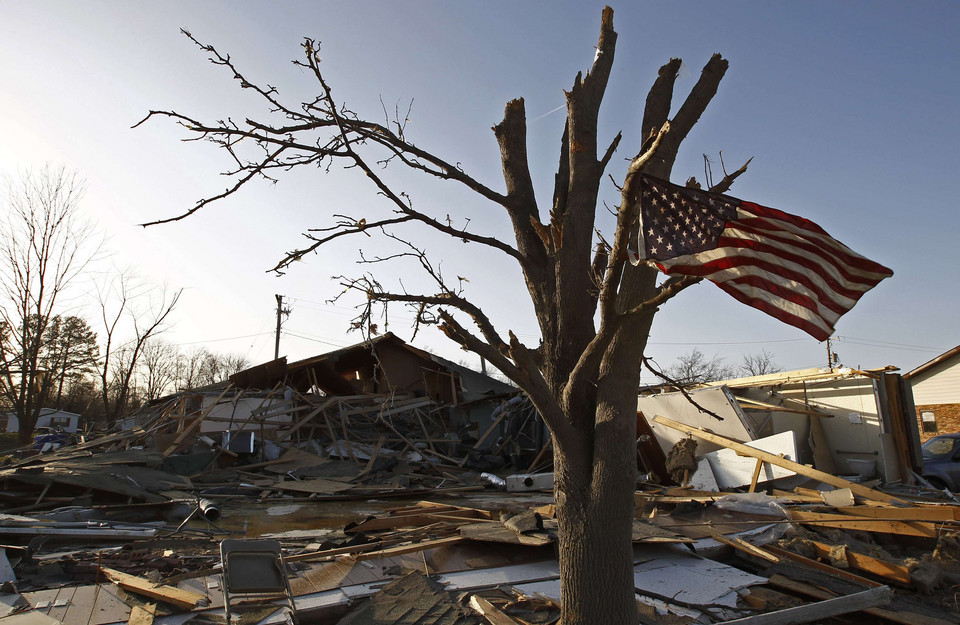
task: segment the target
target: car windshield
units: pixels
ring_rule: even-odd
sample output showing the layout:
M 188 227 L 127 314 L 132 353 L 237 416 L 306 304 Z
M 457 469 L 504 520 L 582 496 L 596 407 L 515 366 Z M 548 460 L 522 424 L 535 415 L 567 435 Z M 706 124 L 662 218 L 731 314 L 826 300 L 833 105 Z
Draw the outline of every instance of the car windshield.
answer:
M 944 457 L 952 453 L 957 446 L 959 439 L 951 437 L 934 437 L 927 441 L 922 446 L 922 453 L 924 458 L 939 458 Z

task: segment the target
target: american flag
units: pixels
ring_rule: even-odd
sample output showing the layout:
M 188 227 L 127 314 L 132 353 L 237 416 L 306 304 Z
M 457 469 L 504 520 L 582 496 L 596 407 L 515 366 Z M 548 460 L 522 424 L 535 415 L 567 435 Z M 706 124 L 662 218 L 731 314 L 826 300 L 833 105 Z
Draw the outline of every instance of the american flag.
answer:
M 639 235 L 639 257 L 653 262 L 666 274 L 704 277 L 743 303 L 759 309 L 784 322 L 802 329 L 821 342 L 830 336 L 838 319 L 855 305 L 859 298 L 883 279 L 894 274 L 891 270 L 854 252 L 807 219 L 731 197 L 678 186 L 643 174 L 641 182 L 641 221 Z

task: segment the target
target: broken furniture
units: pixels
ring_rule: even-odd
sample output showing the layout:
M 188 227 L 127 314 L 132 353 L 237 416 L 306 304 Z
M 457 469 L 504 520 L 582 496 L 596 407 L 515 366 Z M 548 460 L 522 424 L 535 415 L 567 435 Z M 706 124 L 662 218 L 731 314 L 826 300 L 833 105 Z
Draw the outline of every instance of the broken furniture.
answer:
M 231 623 L 231 600 L 237 598 L 249 598 L 268 599 L 283 595 L 289 605 L 291 617 L 294 623 L 298 623 L 295 603 L 287 575 L 286 564 L 283 557 L 279 541 L 272 539 L 224 539 L 220 544 L 222 567 L 222 587 L 224 599 L 224 608 L 227 624 Z

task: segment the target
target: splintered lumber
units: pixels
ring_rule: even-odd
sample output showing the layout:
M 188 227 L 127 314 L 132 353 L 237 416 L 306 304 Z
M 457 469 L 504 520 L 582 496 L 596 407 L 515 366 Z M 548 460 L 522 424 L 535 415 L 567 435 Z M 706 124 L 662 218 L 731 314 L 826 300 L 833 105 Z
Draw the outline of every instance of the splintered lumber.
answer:
M 311 421 L 328 407 L 337 401 L 333 398 L 328 400 L 308 413 L 308 414 L 290 428 L 282 433 L 277 435 L 276 440 L 278 444 L 283 442 L 301 428 L 302 426 Z M 267 414 L 262 417 L 266 418 Z M 282 415 L 286 413 L 278 413 Z
M 839 488 L 848 488 L 855 494 L 867 499 L 891 503 L 896 502 L 906 503 L 904 500 L 804 465 L 709 432 L 705 430 L 674 421 L 661 416 L 654 416 L 655 422 L 718 445 L 734 450 L 740 455 L 752 457 Z
M 790 510 L 789 513 L 792 520 L 809 525 L 855 530 L 934 538 L 938 535 L 935 526 L 929 524 L 913 522 L 905 522 L 901 519 L 889 519 L 811 512 L 795 510 Z
M 737 550 L 773 563 L 780 563 L 780 558 L 773 554 L 738 537 L 729 537 L 717 532 L 709 532 L 712 538 Z
M 753 609 L 765 611 L 776 610 L 800 605 L 804 602 L 796 596 L 789 595 L 761 586 L 751 586 L 743 596 L 743 601 Z
M 542 532 L 535 534 L 524 534 L 516 532 L 496 522 L 463 525 L 458 529 L 461 537 L 468 540 L 509 544 L 537 547 L 552 544 L 554 540 Z
M 477 595 L 472 595 L 469 600 L 469 604 L 472 609 L 484 617 L 492 625 L 519 625 L 518 621 L 515 620 L 506 614 L 487 600 Z
M 876 575 L 906 585 L 910 585 L 911 579 L 909 570 L 905 567 L 880 559 L 851 551 L 844 546 L 843 553 L 850 568 Z M 831 546 L 817 541 L 806 541 L 815 548 L 817 556 L 829 558 L 832 551 Z
M 863 610 L 864 613 L 904 625 L 956 625 L 950 622 L 934 617 L 903 610 L 896 610 L 872 607 Z M 822 588 L 778 574 L 774 574 L 769 579 L 768 583 L 772 586 L 798 594 L 821 600 L 833 598 L 836 594 Z
M 200 426 L 203 421 L 214 409 L 219 404 L 222 399 L 233 387 L 232 384 L 227 386 L 214 402 L 209 406 L 188 426 L 180 433 L 174 441 L 161 455 L 165 458 L 176 452 L 187 438 Z
M 357 561 L 378 558 L 384 558 L 427 550 L 459 543 L 464 539 L 458 535 L 450 537 L 423 541 L 407 545 L 403 545 L 380 550 L 362 553 L 352 557 Z
M 361 478 L 368 474 L 372 469 L 385 440 L 385 436 L 380 435 L 375 445 L 373 451 L 368 455 L 370 456 L 367 463 L 361 472 L 357 475 L 357 479 Z
M 407 515 L 380 517 L 367 520 L 344 531 L 348 533 L 355 533 L 377 531 L 400 528 L 421 526 L 438 522 L 444 522 L 452 524 L 474 524 L 480 522 L 492 523 L 493 521 L 480 517 L 468 515 L 433 513 L 435 514 Z
M 188 591 L 172 586 L 156 584 L 145 579 L 109 568 L 100 567 L 101 572 L 109 579 L 125 590 L 168 603 L 182 609 L 191 610 L 196 607 L 208 604 L 210 600 L 206 595 Z
M 947 522 L 952 522 L 960 520 L 960 506 L 918 506 L 906 508 L 902 507 L 883 507 L 849 506 L 835 508 L 837 512 L 853 516 L 870 517 L 881 519 L 907 520 L 930 523 Z
M 827 574 L 836 577 L 868 587 L 878 587 L 882 585 L 877 582 L 871 580 L 842 569 L 837 568 L 832 566 L 771 545 L 765 545 L 764 548 L 775 555 L 788 559 L 800 564 Z
M 723 622 L 719 625 L 796 625 L 816 621 L 889 603 L 893 597 L 893 591 L 888 586 L 881 586 L 849 595 L 829 599 L 815 603 L 798 606 Z

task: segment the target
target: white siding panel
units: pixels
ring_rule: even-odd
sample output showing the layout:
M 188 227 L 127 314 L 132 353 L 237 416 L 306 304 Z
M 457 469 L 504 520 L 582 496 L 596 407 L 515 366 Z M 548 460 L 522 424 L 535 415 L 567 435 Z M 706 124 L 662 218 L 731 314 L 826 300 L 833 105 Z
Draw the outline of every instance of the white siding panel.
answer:
M 960 403 L 960 356 L 922 373 L 914 377 L 911 381 L 915 405 L 922 405 Z

